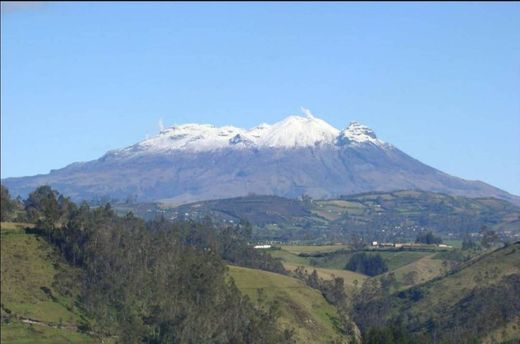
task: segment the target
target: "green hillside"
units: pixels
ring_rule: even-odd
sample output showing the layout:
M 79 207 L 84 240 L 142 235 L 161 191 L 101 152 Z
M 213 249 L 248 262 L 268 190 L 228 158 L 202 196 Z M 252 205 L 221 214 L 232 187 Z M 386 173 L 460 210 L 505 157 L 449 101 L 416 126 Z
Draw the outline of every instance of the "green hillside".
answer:
M 450 271 L 449 266 L 442 259 L 434 259 L 435 254 L 429 254 L 408 264 L 399 267 L 395 269 L 392 269 L 386 274 L 393 273 L 397 282 L 396 289 L 405 289 L 415 285 L 424 283 L 440 276 Z
M 354 287 L 362 284 L 367 277 L 365 275 L 343 269 L 347 260 L 345 260 L 341 266 L 328 267 L 324 262 L 324 258 L 317 258 L 305 256 L 307 254 L 319 254 L 323 253 L 332 254 L 336 252 L 344 252 L 345 245 L 329 245 L 327 246 L 282 246 L 281 250 L 280 248 L 266 251 L 274 257 L 281 259 L 286 270 L 292 272 L 299 266 L 303 266 L 309 273 L 316 269 L 318 276 L 326 280 L 330 280 L 336 277 L 340 277 L 344 279 L 346 289 L 348 293 L 352 292 Z M 334 248 L 339 251 L 333 251 Z
M 78 328 L 87 323 L 80 309 L 75 305 L 76 298 L 74 294 L 67 294 L 63 292 L 63 288 L 56 283 L 56 278 L 66 269 L 70 269 L 46 242 L 37 236 L 26 232 L 20 224 L 2 222 L 1 227 L 1 306 L 2 312 L 1 339 L 2 343 L 95 343 L 100 341 L 92 336 L 79 332 Z
M 306 286 L 303 282 L 294 278 L 270 272 L 234 266 L 229 266 L 229 272 L 239 289 L 253 300 L 257 299 L 259 289 L 262 289 L 267 300 L 279 302 L 281 314 L 279 321 L 283 328 L 295 329 L 295 343 L 323 343 L 344 342 L 345 337 L 337 328 L 338 316 L 336 309 L 325 300 L 319 291 Z
M 520 329 L 517 325 L 520 313 L 520 247 L 518 243 L 475 257 L 447 275 L 435 278 L 430 281 L 381 299 L 377 299 L 358 306 L 357 322 L 363 328 L 380 325 L 380 319 L 370 320 L 369 312 L 375 307 L 381 311 L 388 323 L 400 323 L 420 338 L 436 338 L 438 342 L 455 343 L 471 343 L 485 338 L 489 342 L 500 342 L 512 339 L 520 339 Z M 424 264 L 435 270 L 432 264 L 433 260 Z

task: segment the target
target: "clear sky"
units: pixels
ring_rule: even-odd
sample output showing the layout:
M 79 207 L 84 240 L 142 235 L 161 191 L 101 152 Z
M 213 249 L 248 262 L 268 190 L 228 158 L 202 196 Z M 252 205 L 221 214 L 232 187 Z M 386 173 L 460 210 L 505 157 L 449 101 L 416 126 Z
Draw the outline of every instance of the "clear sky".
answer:
M 271 123 L 298 112 L 301 105 L 310 109 L 317 115 L 340 129 L 355 119 L 374 129 L 379 137 L 425 163 L 459 177 L 481 180 L 520 195 L 520 3 L 113 3 L 95 3 L 2 4 L 1 37 L 1 178 L 45 173 L 73 162 L 96 159 L 109 150 L 124 147 L 157 133 L 160 119 L 167 125 L 195 122 L 252 127 L 261 122 Z

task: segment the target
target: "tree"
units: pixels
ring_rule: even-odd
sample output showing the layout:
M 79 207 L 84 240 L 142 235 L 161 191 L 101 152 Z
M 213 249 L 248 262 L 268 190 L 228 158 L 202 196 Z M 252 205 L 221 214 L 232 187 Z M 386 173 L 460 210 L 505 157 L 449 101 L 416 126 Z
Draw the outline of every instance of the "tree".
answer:
M 356 233 L 355 233 L 350 236 L 350 244 L 354 250 L 359 250 L 363 249 L 366 245 L 365 241 L 364 241 L 363 237 Z
M 410 271 L 404 275 L 403 278 L 403 283 L 406 285 L 412 285 L 416 283 L 418 281 L 419 275 L 417 271 Z
M 493 246 L 498 242 L 499 238 L 496 232 L 487 228 L 485 225 L 482 229 L 482 234 L 481 245 L 485 248 L 487 249 Z
M 7 188 L 2 185 L 0 185 L 0 191 L 1 195 L 0 206 L 1 206 L 0 213 L 0 220 L 2 221 L 6 221 L 11 220 L 14 216 L 14 212 L 16 204 L 14 200 L 12 200 L 9 192 Z
M 410 336 L 403 327 L 399 327 L 390 325 L 391 326 L 380 328 L 375 327 L 370 329 L 366 337 L 364 342 L 368 344 L 400 344 L 415 343 L 414 339 Z
M 472 250 L 477 248 L 477 245 L 473 239 L 469 236 L 465 236 L 463 239 L 462 246 L 462 250 Z
M 57 192 L 46 185 L 45 186 L 41 186 L 31 193 L 25 201 L 25 208 L 28 214 L 29 220 L 36 223 L 39 221 L 44 224 L 53 226 L 59 217 L 59 211 L 57 199 Z
M 389 295 L 392 288 L 396 285 L 397 281 L 394 271 L 389 273 L 384 275 L 380 277 L 381 283 L 381 287 L 384 293 L 388 294 Z
M 383 259 L 379 254 L 372 255 L 368 255 L 364 253 L 357 253 L 351 256 L 345 267 L 345 269 L 362 273 L 370 276 L 374 276 L 389 271 L 385 261 Z
M 427 231 L 429 232 L 419 234 L 416 239 L 416 243 L 431 244 L 438 244 L 442 243 L 442 239 L 440 237 L 436 237 L 431 231 Z
M 316 270 L 312 270 L 314 271 L 309 275 L 307 282 L 307 284 L 311 287 L 315 289 L 319 289 L 319 278 Z
M 313 202 L 312 197 L 306 194 L 302 194 L 301 199 L 302 202 L 304 207 L 307 209 L 311 209 L 312 208 L 312 204 Z

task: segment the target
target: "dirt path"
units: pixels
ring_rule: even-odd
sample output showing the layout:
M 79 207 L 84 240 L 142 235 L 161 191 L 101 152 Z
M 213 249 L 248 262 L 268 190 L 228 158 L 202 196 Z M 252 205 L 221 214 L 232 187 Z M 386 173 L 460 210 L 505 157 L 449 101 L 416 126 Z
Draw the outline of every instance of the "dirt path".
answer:
M 33 319 L 20 316 L 15 317 L 22 322 L 28 324 L 36 325 L 51 328 L 61 329 L 65 329 L 77 332 L 78 331 L 78 327 L 74 325 L 70 325 L 62 324 L 63 325 L 58 324 L 45 322 Z

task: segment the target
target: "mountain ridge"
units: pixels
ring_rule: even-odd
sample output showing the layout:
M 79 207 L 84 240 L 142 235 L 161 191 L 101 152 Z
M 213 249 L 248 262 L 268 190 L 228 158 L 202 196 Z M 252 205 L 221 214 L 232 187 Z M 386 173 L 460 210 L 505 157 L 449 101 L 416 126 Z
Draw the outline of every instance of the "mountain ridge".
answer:
M 196 202 L 175 207 L 167 204 L 137 204 L 117 205 L 116 208 L 122 209 L 121 214 L 130 211 L 143 217 L 152 218 L 159 216 L 176 219 L 185 218 L 201 220 L 208 216 L 216 221 L 237 223 L 242 220 L 247 220 L 254 226 L 256 239 L 285 241 L 298 240 L 346 240 L 354 232 L 362 234 L 366 240 L 387 241 L 393 242 L 394 238 L 415 240 L 418 231 L 430 231 L 446 237 L 461 237 L 469 233 L 477 234 L 483 225 L 514 240 L 520 239 L 520 207 L 506 201 L 493 198 L 470 198 L 423 191 L 402 190 L 391 192 L 375 192 L 344 196 L 337 199 L 318 200 L 309 198 L 291 199 L 275 196 L 251 196 Z
M 158 135 L 122 149 L 109 151 L 97 160 L 72 164 L 44 175 L 2 179 L 3 183 L 15 194 L 25 195 L 39 185 L 47 184 L 77 200 L 103 197 L 123 199 L 130 197 L 143 201 L 165 200 L 178 204 L 204 200 L 242 196 L 252 193 L 288 197 L 298 197 L 304 194 L 317 198 L 322 198 L 373 191 L 391 191 L 403 189 L 416 189 L 472 197 L 497 197 L 520 205 L 520 197 L 479 181 L 470 181 L 448 175 L 409 156 L 394 146 L 379 139 L 373 130 L 357 122 L 353 122 L 343 130 L 339 130 L 305 110 L 306 116 L 291 116 L 272 125 L 263 124 L 248 130 L 229 126 L 219 127 L 195 124 L 176 125 L 161 131 Z
M 114 150 L 107 153 L 127 157 L 144 153 L 163 153 L 178 150 L 183 150 L 195 152 L 208 151 L 229 148 L 239 149 L 264 148 L 287 148 L 310 147 L 322 145 L 339 146 L 351 144 L 361 144 L 370 143 L 384 147 L 386 143 L 377 138 L 373 130 L 356 121 L 352 122 L 343 130 L 339 130 L 323 120 L 313 116 L 310 111 L 306 110 L 306 116 L 293 115 L 271 125 L 263 123 L 249 130 L 228 125 L 219 127 L 209 124 L 200 124 L 192 123 L 177 125 L 161 130 L 159 134 L 130 146 L 119 150 Z

